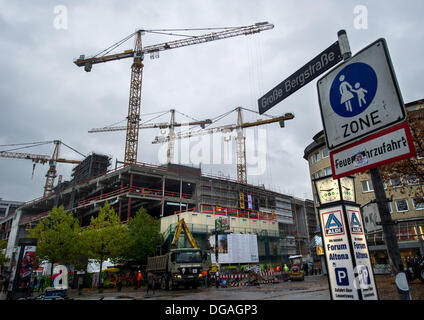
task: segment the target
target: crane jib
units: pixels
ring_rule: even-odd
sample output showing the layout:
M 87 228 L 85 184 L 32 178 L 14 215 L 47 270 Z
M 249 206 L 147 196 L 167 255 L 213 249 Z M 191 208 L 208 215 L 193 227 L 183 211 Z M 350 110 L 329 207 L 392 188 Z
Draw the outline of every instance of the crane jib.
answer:
M 274 25 L 264 22 L 266 23 L 258 23 L 252 26 L 236 28 L 219 32 L 196 36 L 186 39 L 181 39 L 155 45 L 143 47 L 142 54 L 148 54 L 170 49 L 182 47 L 217 40 L 243 35 L 250 35 L 274 28 Z M 121 53 L 97 57 L 85 58 L 84 54 L 74 61 L 77 66 L 82 67 L 86 66 L 86 64 L 94 64 L 134 57 L 134 50 L 127 50 Z

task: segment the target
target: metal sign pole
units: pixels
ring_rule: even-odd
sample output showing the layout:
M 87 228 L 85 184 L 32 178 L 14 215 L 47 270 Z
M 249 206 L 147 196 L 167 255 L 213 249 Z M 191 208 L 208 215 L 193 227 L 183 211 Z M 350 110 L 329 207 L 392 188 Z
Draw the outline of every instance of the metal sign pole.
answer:
M 402 261 L 394 227 L 394 223 L 389 212 L 385 191 L 379 168 L 375 168 L 370 170 L 371 177 L 373 186 L 382 227 L 388 255 L 397 277 L 402 277 L 402 272 L 404 275 L 404 267 Z M 400 299 L 403 300 L 410 300 L 409 287 L 407 291 L 403 288 L 399 288 L 397 280 L 396 282 Z

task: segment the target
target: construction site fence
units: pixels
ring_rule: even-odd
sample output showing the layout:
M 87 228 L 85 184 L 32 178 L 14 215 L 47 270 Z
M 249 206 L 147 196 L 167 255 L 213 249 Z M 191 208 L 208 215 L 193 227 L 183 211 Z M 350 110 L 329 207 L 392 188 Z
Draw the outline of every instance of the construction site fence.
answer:
M 239 287 L 252 285 L 263 284 L 271 284 L 280 283 L 283 279 L 283 273 L 279 271 L 267 271 L 269 272 L 250 273 L 246 272 L 234 274 L 223 274 L 217 277 L 214 273 L 210 276 L 211 282 L 219 281 L 221 287 Z

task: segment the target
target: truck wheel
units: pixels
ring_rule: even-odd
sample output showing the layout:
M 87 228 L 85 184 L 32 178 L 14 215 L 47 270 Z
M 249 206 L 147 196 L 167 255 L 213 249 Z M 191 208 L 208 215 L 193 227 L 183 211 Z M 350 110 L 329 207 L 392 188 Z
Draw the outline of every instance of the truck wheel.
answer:
M 169 286 L 168 284 L 169 290 L 175 290 L 176 288 L 176 284 L 172 278 L 170 278 L 169 281 Z
M 166 276 L 164 274 L 161 279 L 161 290 L 166 290 L 170 289 L 168 287 L 168 280 Z

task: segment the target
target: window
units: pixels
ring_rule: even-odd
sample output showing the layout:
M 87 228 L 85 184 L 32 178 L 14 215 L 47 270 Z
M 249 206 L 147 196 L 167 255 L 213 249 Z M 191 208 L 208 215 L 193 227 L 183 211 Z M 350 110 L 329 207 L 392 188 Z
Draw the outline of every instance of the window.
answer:
M 418 198 L 413 198 L 412 200 L 415 210 L 424 210 L 424 197 L 420 199 Z
M 374 191 L 373 187 L 372 182 L 371 180 L 367 180 L 365 181 L 361 181 L 362 188 L 362 192 L 369 192 Z
M 328 148 L 324 147 L 326 148 L 322 149 L 322 158 L 327 158 L 329 155 Z
M 315 160 L 314 158 L 315 162 L 321 161 L 320 160 L 320 154 L 321 153 L 317 152 L 313 155 L 315 155 Z
M 407 184 L 410 185 L 415 185 L 419 184 L 419 178 L 415 174 L 413 175 L 408 175 L 406 176 Z
M 324 168 L 324 176 L 332 175 L 332 170 L 331 165 L 330 167 Z
M 397 212 L 404 212 L 409 210 L 408 203 L 407 199 L 398 199 L 400 200 L 395 200 L 395 201 Z
M 309 157 L 309 161 L 311 165 L 319 161 L 320 159 L 320 153 L 318 152 L 316 152 Z
M 395 179 L 390 179 L 390 182 L 393 187 L 394 188 L 401 187 L 402 185 L 401 178 L 393 178 Z
M 316 172 L 316 175 L 318 178 L 323 177 L 322 172 L 321 170 L 320 170 Z
M 393 212 L 391 202 L 387 202 L 387 203 L 389 210 L 390 215 L 392 212 Z

